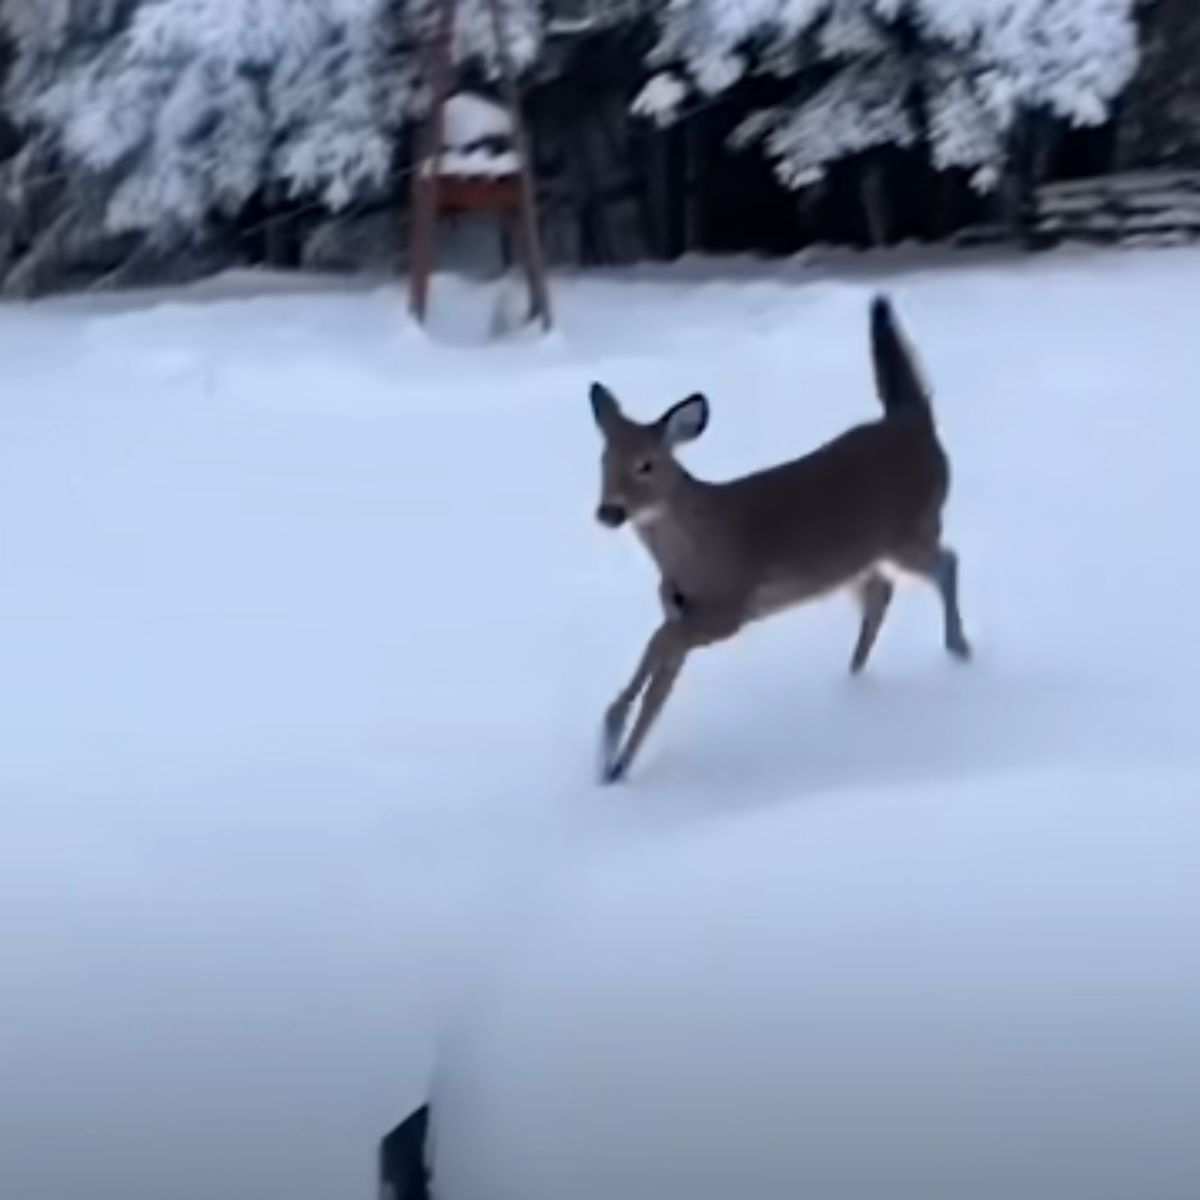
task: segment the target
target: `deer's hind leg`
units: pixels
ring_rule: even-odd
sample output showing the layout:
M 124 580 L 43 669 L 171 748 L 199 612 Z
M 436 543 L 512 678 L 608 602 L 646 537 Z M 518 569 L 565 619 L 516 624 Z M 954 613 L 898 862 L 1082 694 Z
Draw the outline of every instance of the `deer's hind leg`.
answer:
M 862 613 L 859 634 L 851 657 L 850 670 L 852 674 L 858 674 L 865 668 L 891 603 L 894 593 L 894 584 L 877 571 L 872 571 L 857 586 L 856 590 Z
M 959 566 L 957 553 L 947 545 L 935 541 L 925 545 L 907 546 L 893 556 L 896 566 L 922 576 L 937 588 L 942 602 L 943 614 L 944 644 L 947 651 L 961 661 L 968 661 L 973 653 L 964 630 L 959 604 Z

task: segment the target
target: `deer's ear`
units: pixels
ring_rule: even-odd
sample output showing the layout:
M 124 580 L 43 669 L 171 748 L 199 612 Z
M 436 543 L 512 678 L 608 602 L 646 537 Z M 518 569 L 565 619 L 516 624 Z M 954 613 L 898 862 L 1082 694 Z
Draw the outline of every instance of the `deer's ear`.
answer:
M 664 443 L 670 449 L 696 439 L 704 432 L 709 422 L 710 412 L 708 400 L 702 393 L 695 393 L 672 407 L 664 414 L 659 423 Z
M 602 431 L 607 432 L 613 428 L 620 418 L 620 410 L 618 402 L 611 392 L 601 384 L 597 382 L 591 385 L 590 392 L 590 400 L 594 418 L 597 425 Z

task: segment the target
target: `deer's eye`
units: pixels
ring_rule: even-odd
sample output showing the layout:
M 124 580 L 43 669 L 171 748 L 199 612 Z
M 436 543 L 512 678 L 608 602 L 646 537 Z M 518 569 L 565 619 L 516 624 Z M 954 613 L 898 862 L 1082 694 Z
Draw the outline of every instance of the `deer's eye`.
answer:
M 652 460 L 642 460 L 636 464 L 635 471 L 638 476 L 647 477 L 653 473 L 654 469 L 654 464 Z

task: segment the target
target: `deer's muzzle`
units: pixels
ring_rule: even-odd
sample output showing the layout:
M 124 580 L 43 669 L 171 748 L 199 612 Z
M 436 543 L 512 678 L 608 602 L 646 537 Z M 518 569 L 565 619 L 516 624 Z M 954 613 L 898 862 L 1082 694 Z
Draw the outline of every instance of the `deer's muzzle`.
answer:
M 627 512 L 623 506 L 611 503 L 601 503 L 596 512 L 597 521 L 609 528 L 617 528 L 624 524 L 628 516 Z

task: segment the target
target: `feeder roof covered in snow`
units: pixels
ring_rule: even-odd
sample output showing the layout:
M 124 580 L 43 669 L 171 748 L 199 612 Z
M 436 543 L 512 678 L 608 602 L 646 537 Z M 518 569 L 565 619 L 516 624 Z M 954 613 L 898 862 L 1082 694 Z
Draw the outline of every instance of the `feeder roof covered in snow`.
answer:
M 510 114 L 501 106 L 488 98 L 469 92 L 459 92 L 448 98 L 444 108 L 442 147 L 438 168 L 438 175 L 494 178 L 514 175 L 518 172 L 519 164 L 513 146 L 513 126 Z

